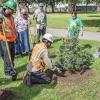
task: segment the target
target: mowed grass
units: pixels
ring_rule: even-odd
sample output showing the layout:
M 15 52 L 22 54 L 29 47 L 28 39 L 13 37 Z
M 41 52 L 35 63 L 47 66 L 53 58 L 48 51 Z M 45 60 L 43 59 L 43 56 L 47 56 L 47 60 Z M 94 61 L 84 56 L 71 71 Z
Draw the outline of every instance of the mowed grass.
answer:
M 79 13 L 78 16 L 83 22 L 84 26 L 84 30 L 87 31 L 89 31 L 100 32 L 100 12 L 94 12 L 90 13 Z M 56 28 L 67 29 L 68 25 L 67 27 L 68 20 L 71 18 L 70 14 L 64 13 L 57 13 L 53 14 L 47 14 L 47 27 L 50 28 Z M 34 20 L 32 25 L 35 25 L 36 22 Z
M 0 84 L 0 89 L 4 89 L 7 88 L 13 90 L 16 95 L 14 99 L 12 100 L 100 100 L 100 58 L 95 59 L 95 61 L 92 66 L 93 70 L 95 70 L 95 75 L 91 76 L 88 80 L 85 80 L 85 81 L 78 84 L 69 86 L 61 84 L 53 85 L 52 84 L 46 85 L 34 85 L 31 87 L 27 87 L 23 84 L 22 79 L 25 74 L 26 65 L 28 61 L 28 56 L 26 56 L 22 58 L 16 56 L 15 63 L 19 71 L 19 73 L 17 81 L 13 82 L 9 81 L 5 81 L 4 79 L 3 66 L 1 59 L 0 60 L 0 82 L 3 82 L 1 83 Z M 100 43 L 95 41 L 93 41 L 81 40 L 80 43 L 85 45 L 91 53 L 94 53 L 96 49 L 100 46 Z M 51 51 L 49 52 L 57 52 L 61 43 L 62 43 L 62 39 L 57 39 L 57 37 L 52 46 L 49 50 Z

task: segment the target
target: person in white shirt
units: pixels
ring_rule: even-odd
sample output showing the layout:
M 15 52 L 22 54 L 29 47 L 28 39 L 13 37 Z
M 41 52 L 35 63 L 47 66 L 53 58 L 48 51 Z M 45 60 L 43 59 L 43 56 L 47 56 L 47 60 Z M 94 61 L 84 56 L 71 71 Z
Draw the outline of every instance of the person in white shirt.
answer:
M 36 9 L 33 15 L 33 19 L 36 18 L 36 22 L 37 34 L 37 42 L 40 42 L 41 35 L 42 37 L 46 32 L 47 21 L 47 17 L 45 11 L 43 10 L 44 4 L 42 3 L 39 4 L 39 9 Z

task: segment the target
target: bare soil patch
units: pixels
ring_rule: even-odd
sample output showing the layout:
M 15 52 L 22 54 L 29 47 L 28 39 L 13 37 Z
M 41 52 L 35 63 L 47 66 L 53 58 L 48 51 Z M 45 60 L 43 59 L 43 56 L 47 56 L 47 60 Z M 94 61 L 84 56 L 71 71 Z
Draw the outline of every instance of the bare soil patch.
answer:
M 7 89 L 3 90 L 0 90 L 0 100 L 11 100 L 15 97 L 14 93 L 10 90 L 5 90 Z
M 64 75 L 65 75 L 65 77 L 57 76 L 56 75 L 57 79 L 57 83 L 59 84 L 70 85 L 74 85 L 79 83 L 88 79 L 93 75 L 96 73 L 91 69 L 86 70 L 83 74 L 81 74 L 78 72 L 77 72 L 73 74 L 72 74 L 67 71 L 66 71 Z

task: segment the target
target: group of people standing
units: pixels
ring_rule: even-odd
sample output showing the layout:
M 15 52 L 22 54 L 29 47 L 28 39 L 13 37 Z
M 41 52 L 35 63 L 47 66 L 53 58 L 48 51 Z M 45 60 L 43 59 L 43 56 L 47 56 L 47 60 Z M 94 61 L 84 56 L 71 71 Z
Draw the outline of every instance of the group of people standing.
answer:
M 3 16 L 0 16 L 0 53 L 2 57 L 4 66 L 5 78 L 8 79 L 16 80 L 18 74 L 15 68 L 13 67 L 15 66 L 14 61 L 15 54 L 17 50 L 16 49 L 18 48 L 15 48 L 15 44 L 17 41 L 21 50 L 21 52 L 25 52 L 25 53 L 29 52 L 30 48 L 29 43 L 29 27 L 28 29 L 29 22 L 28 17 L 28 13 L 26 9 L 22 9 L 21 11 L 21 15 L 16 17 L 14 21 L 13 13 L 16 12 L 16 2 L 13 0 L 8 0 L 2 4 L 2 11 L 0 14 Z M 47 48 L 50 47 L 53 41 L 53 38 L 51 34 L 45 34 L 46 26 L 46 24 L 44 23 L 46 19 L 44 18 L 46 17 L 44 12 L 42 12 L 43 6 L 44 5 L 40 4 L 40 8 L 39 15 L 37 15 L 35 16 L 37 24 L 37 28 L 38 42 L 32 51 L 32 54 L 29 62 L 27 66 L 27 70 L 28 74 L 27 73 L 24 79 L 25 83 L 31 83 L 29 84 L 36 83 L 48 83 L 50 82 L 50 78 L 48 76 L 45 72 L 43 72 L 45 64 L 49 68 L 53 70 L 58 70 L 58 69 L 53 67 L 51 62 L 48 56 L 48 52 Z M 42 34 L 43 36 L 40 42 L 40 37 Z M 34 74 L 36 76 L 33 76 L 33 72 Z M 29 75 L 31 74 L 32 76 Z M 41 81 L 40 79 L 41 77 Z M 42 74 L 39 74 L 40 73 Z
M 22 9 L 20 13 L 20 16 L 16 16 L 15 21 L 15 25 L 17 33 L 17 39 L 18 39 L 16 44 L 15 47 L 15 54 L 20 54 L 22 55 L 24 53 L 28 53 L 30 51 L 29 36 L 29 25 L 31 24 L 31 20 L 29 18 L 28 14 L 28 10 L 26 9 Z M 35 18 L 36 22 L 36 27 L 37 31 L 36 40 L 34 41 L 39 42 L 40 42 L 41 38 L 41 36 L 43 36 L 46 32 L 47 19 L 45 11 L 43 9 L 44 5 L 45 4 L 41 3 L 39 4 L 39 8 L 35 10 L 34 14 L 33 15 L 33 21 Z
M 20 16 L 17 16 L 14 21 L 14 19 L 12 15 L 16 10 L 16 2 L 13 0 L 7 0 L 7 1 L 3 3 L 2 14 L 2 16 L 0 16 L 0 51 L 4 64 L 4 70 L 6 79 L 11 79 L 16 80 L 18 72 L 14 69 L 15 63 L 14 65 L 14 60 L 15 54 L 19 53 L 20 54 L 27 53 L 30 51 L 29 34 L 29 25 L 30 21 L 28 16 L 28 12 L 26 9 L 22 9 L 21 12 Z M 48 52 L 47 48 L 49 48 L 53 42 L 53 37 L 50 33 L 46 33 L 46 29 L 47 21 L 46 13 L 44 12 L 43 7 L 44 6 L 41 2 L 39 5 L 39 9 L 38 9 L 34 12 L 33 19 L 36 19 L 37 37 L 37 43 L 32 50 L 32 53 L 29 61 L 27 65 L 27 72 L 24 78 L 24 83 L 27 85 L 31 85 L 35 83 L 50 83 L 51 79 L 45 71 L 45 67 L 49 68 L 52 71 L 56 71 L 60 73 L 61 73 L 61 70 L 55 66 L 53 66 L 50 59 L 49 60 Z M 69 26 L 72 25 L 74 28 L 76 25 L 77 30 L 76 33 L 79 34 L 80 30 L 82 31 L 83 24 L 82 26 L 81 20 L 77 19 L 75 14 L 74 13 L 74 18 L 70 21 Z M 70 27 L 69 30 L 70 36 L 77 36 L 74 31 L 72 32 L 73 27 Z M 74 22 L 76 23 L 72 24 L 74 20 Z M 82 33 L 83 35 L 83 32 Z
M 21 54 L 22 55 L 24 53 L 28 53 L 30 51 L 29 36 L 29 25 L 30 21 L 28 17 L 28 13 L 27 9 L 22 9 L 20 13 L 20 15 L 15 17 L 15 26 L 17 34 L 17 40 L 15 46 L 15 54 Z

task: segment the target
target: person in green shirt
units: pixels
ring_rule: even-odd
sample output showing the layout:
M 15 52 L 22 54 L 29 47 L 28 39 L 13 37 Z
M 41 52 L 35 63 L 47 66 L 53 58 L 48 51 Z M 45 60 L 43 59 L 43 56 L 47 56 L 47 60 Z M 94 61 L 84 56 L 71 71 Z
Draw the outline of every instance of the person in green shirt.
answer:
M 83 24 L 81 20 L 82 19 L 77 18 L 77 13 L 73 13 L 71 15 L 72 17 L 73 18 L 68 21 L 68 36 L 71 38 L 78 38 L 78 37 L 80 33 L 82 37 L 83 35 Z

